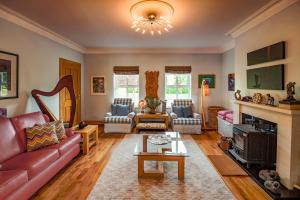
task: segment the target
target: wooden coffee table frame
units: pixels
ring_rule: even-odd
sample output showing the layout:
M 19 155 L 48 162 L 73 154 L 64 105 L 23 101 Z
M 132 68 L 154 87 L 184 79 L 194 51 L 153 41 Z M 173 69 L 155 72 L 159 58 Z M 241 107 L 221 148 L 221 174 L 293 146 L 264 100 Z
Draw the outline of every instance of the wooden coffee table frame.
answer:
M 173 161 L 178 162 L 178 179 L 180 180 L 184 180 L 185 175 L 184 171 L 185 167 L 185 156 L 181 156 L 165 155 L 159 154 L 161 153 L 155 154 L 156 153 L 150 154 L 148 153 L 145 155 L 142 154 L 138 155 L 138 177 L 141 178 L 163 178 L 164 176 L 163 160 L 164 161 Z M 157 161 L 157 170 L 145 171 L 144 166 L 144 161 Z
M 169 116 L 166 112 L 165 114 L 159 113 L 154 114 L 146 113 L 137 113 L 136 118 L 136 130 L 139 131 L 138 126 L 138 125 L 142 119 L 161 119 L 164 121 L 161 123 L 165 125 L 165 130 L 169 129 L 168 128 L 169 120 Z M 141 129 L 150 129 L 148 130 L 155 129 L 160 129 L 162 128 L 152 127 L 144 127 Z M 150 124 L 152 122 L 146 122 Z M 158 122 L 154 122 L 152 123 L 156 123 Z

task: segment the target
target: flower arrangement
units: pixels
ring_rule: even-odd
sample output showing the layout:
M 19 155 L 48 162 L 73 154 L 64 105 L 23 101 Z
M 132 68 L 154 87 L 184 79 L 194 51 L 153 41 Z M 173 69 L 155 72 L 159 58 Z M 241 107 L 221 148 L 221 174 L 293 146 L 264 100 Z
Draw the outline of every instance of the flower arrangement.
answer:
M 147 107 L 150 109 L 150 113 L 154 113 L 152 114 L 156 113 L 156 109 L 161 103 L 162 102 L 158 99 L 154 98 L 151 98 L 149 97 L 145 99 L 147 103 Z

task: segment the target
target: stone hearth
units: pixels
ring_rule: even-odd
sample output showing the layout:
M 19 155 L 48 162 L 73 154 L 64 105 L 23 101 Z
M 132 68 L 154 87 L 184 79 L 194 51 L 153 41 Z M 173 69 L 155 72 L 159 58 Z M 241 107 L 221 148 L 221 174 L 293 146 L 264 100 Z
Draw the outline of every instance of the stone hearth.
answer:
M 234 123 L 239 124 L 241 121 L 241 114 L 244 113 L 276 123 L 277 123 L 278 127 L 277 138 L 277 151 L 276 170 L 279 174 L 281 178 L 281 183 L 288 188 L 292 189 L 294 184 L 300 184 L 300 110 L 289 110 L 280 108 L 246 102 L 239 101 L 235 101 L 234 110 Z

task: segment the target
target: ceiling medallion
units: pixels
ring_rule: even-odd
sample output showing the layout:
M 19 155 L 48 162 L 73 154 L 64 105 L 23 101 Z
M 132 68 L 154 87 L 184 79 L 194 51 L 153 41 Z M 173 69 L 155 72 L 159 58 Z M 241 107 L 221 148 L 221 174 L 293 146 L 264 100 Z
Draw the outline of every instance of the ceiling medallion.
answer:
M 157 34 L 161 35 L 164 32 L 169 32 L 169 30 L 173 27 L 171 21 L 170 21 L 173 15 L 174 11 L 173 7 L 169 4 L 163 1 L 157 0 L 144 0 L 133 5 L 130 10 L 132 17 L 133 20 L 131 28 L 138 32 L 143 33 L 141 34 L 149 33 L 152 35 Z

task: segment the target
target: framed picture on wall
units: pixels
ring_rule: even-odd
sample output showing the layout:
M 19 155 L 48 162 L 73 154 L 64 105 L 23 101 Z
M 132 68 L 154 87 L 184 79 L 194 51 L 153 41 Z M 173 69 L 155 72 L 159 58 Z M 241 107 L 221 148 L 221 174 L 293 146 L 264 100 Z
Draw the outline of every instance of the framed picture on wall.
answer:
M 213 74 L 202 74 L 198 75 L 198 88 L 201 88 L 201 86 L 204 79 L 208 84 L 209 88 L 215 88 L 215 75 Z
M 91 76 L 91 95 L 106 95 L 105 81 L 105 77 L 103 76 Z
M 235 91 L 235 74 L 233 73 L 229 74 L 228 75 L 228 91 Z
M 8 52 L 0 51 L 0 100 L 3 99 L 18 98 L 18 66 L 19 58 L 17 54 L 10 53 Z

